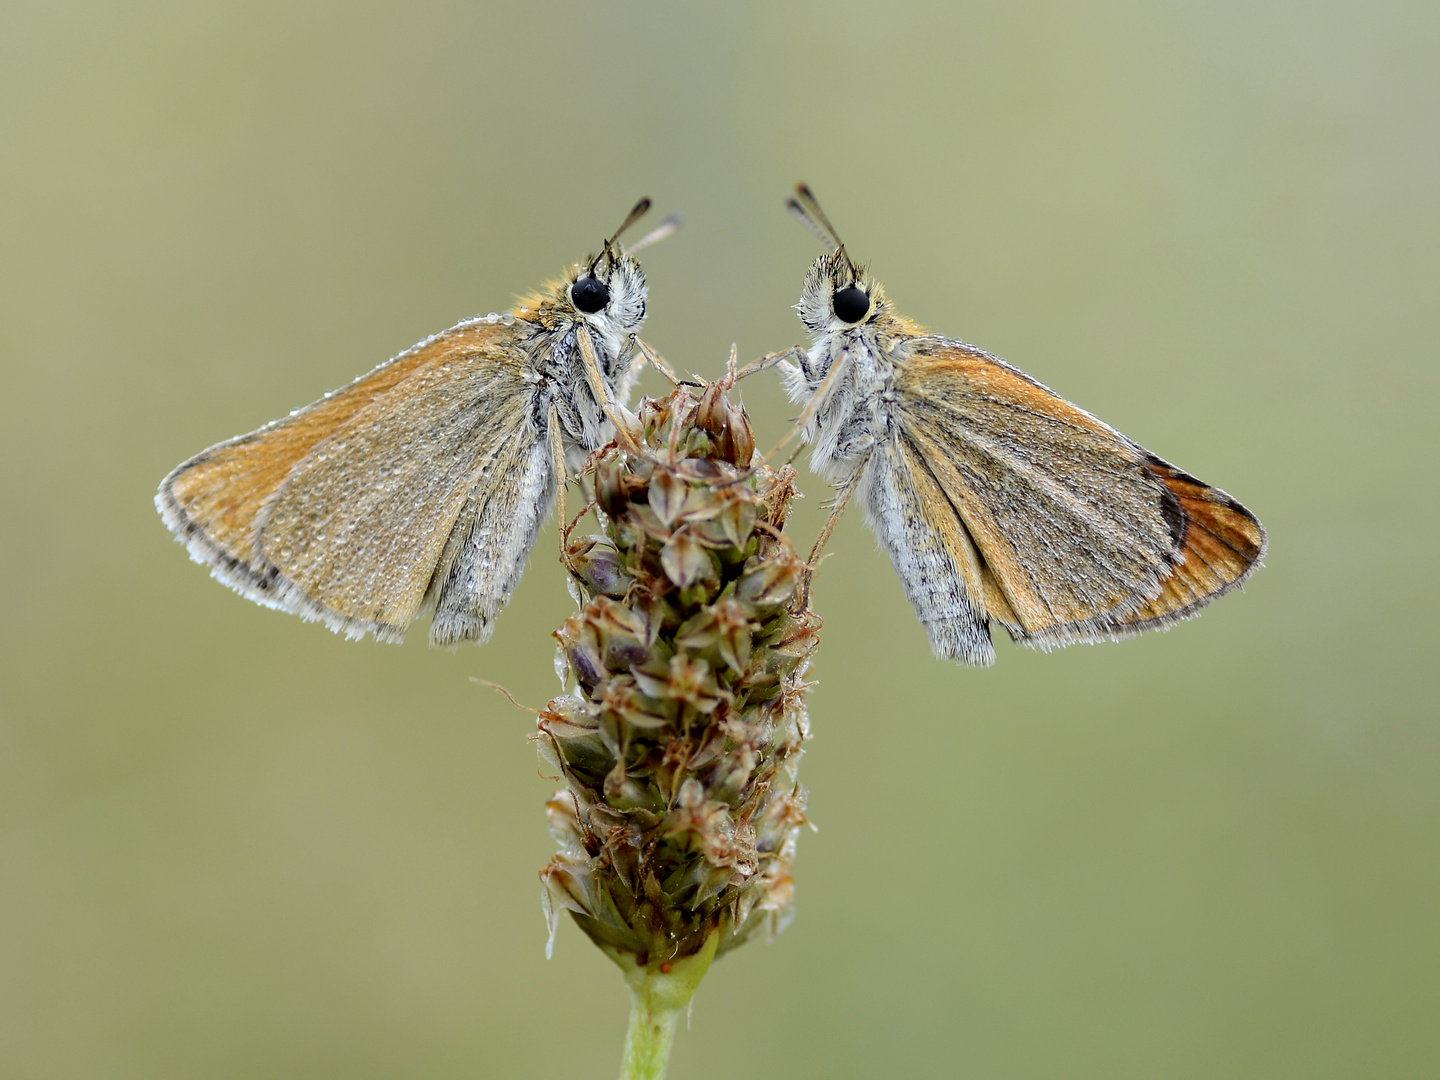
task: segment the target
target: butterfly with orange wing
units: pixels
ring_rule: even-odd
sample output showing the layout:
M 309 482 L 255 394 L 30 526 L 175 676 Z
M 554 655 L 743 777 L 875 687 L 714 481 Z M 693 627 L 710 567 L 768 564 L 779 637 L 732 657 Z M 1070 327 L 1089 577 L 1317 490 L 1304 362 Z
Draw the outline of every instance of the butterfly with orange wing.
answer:
M 1260 522 L 1236 500 L 1166 462 L 998 358 L 962 342 L 925 333 L 893 308 L 880 283 L 853 262 L 807 186 L 801 184 L 788 206 L 831 247 L 808 271 L 797 310 L 811 337 L 811 347 L 773 355 L 792 400 L 805 403 L 802 431 L 813 447 L 812 466 L 838 487 L 835 509 L 816 546 L 822 546 L 847 499 L 857 495 L 939 657 L 986 667 L 995 661 L 989 626 L 995 622 L 1020 643 L 1046 648 L 1167 628 L 1243 583 L 1260 564 L 1267 540 Z
M 567 469 L 610 438 L 616 405 L 622 405 L 639 367 L 630 360 L 646 310 L 647 281 L 632 253 L 675 227 L 673 216 L 627 253 L 617 237 L 650 207 L 644 198 L 600 251 L 504 314 L 471 318 L 425 340 L 339 390 L 247 435 L 217 444 L 178 466 L 163 481 L 155 501 L 165 523 L 215 578 L 257 603 L 318 621 L 349 637 L 399 642 L 423 609 L 433 609 L 430 639 L 436 646 L 489 638 L 500 610 L 507 604 Z

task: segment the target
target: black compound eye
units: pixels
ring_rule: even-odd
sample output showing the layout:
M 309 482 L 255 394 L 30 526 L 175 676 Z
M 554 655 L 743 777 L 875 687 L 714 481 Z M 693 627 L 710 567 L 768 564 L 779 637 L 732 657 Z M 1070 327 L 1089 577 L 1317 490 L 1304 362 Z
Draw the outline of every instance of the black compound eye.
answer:
M 865 291 L 857 287 L 852 286 L 835 292 L 832 302 L 836 317 L 847 323 L 857 323 L 865 317 L 870 308 L 870 298 Z
M 571 287 L 571 299 L 574 306 L 583 313 L 592 314 L 601 310 L 609 303 L 611 292 L 604 283 L 593 277 L 588 276 L 578 279 Z

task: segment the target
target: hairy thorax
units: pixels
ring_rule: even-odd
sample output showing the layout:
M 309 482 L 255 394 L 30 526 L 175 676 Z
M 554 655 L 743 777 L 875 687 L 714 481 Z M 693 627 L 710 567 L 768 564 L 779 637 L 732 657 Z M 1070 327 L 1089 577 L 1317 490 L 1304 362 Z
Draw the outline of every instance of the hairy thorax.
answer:
M 545 431 L 551 408 L 555 410 L 569 459 L 578 451 L 578 460 L 610 438 L 610 424 L 592 389 L 579 339 L 579 323 L 573 320 L 536 320 L 521 347 L 526 355 L 526 381 L 533 385 L 530 414 L 537 430 Z M 634 379 L 627 361 L 628 336 L 598 318 L 586 324 L 603 382 L 612 399 L 624 404 Z
M 792 400 L 807 400 L 816 392 L 837 363 L 843 365 L 813 421 L 807 428 L 806 438 L 812 445 L 812 467 L 832 482 L 842 483 L 861 465 L 874 446 L 890 436 L 892 409 L 896 397 L 895 380 L 902 342 L 883 340 L 868 327 L 823 334 L 803 356 L 800 367 L 787 377 L 787 388 Z

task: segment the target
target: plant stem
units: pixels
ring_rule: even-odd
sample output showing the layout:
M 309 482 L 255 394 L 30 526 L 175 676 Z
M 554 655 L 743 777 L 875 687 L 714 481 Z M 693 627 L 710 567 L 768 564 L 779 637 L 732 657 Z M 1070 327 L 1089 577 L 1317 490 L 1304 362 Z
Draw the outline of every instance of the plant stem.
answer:
M 666 965 L 671 970 L 664 972 L 658 962 L 640 968 L 629 954 L 605 950 L 622 969 L 632 994 L 632 1007 L 622 1060 L 620 1080 L 662 1080 L 668 1063 L 676 1022 L 681 1011 L 688 1005 L 714 956 L 719 935 L 712 933 L 699 953 Z

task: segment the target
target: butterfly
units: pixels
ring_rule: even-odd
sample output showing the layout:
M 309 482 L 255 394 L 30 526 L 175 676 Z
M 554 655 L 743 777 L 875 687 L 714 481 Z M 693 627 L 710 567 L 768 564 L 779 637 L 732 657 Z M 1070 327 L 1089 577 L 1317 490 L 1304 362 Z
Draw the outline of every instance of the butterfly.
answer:
M 1229 495 L 1176 468 L 1000 359 L 964 342 L 925 333 L 893 307 L 880 282 L 853 261 L 807 186 L 800 184 L 788 205 L 830 248 L 810 266 L 797 308 L 811 343 L 763 359 L 777 365 L 791 400 L 806 403 L 799 426 L 812 446 L 812 467 L 838 487 L 834 509 L 815 547 L 819 553 L 847 500 L 857 495 L 939 657 L 987 667 L 995 661 L 989 627 L 997 623 L 1017 642 L 1045 649 L 1077 642 L 1124 638 L 1192 617 L 1213 600 L 1239 586 L 1261 565 L 1267 535 L 1254 515 Z
M 674 230 L 674 216 L 627 252 L 617 238 L 650 208 L 643 198 L 601 250 L 504 313 L 472 318 L 427 338 L 348 385 L 256 431 L 216 444 L 175 468 L 161 483 L 155 503 L 167 527 L 216 578 L 252 601 L 322 623 L 350 638 L 399 642 L 422 610 L 433 610 L 429 641 L 438 646 L 487 639 L 520 578 L 529 552 L 572 462 L 607 442 L 640 365 L 630 361 L 646 311 L 647 284 L 633 252 Z

